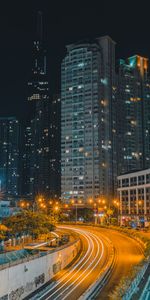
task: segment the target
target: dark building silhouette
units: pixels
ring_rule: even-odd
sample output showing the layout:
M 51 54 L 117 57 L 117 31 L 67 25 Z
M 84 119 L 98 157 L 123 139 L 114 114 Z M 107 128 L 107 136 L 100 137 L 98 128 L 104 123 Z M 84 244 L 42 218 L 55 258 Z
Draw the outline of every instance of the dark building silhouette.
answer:
M 30 195 L 35 195 L 41 193 L 48 196 L 50 190 L 49 179 L 50 170 L 49 155 L 49 112 L 50 104 L 48 80 L 47 69 L 47 62 L 46 49 L 44 44 L 43 31 L 43 16 L 41 12 L 37 12 L 37 26 L 36 37 L 33 43 L 33 50 L 32 57 L 33 61 L 32 68 L 31 77 L 28 83 L 28 101 L 30 108 L 30 120 L 27 125 L 25 131 L 25 145 L 24 166 L 26 181 L 26 185 L 25 192 Z
M 60 95 L 54 95 L 52 100 L 50 103 L 50 125 L 49 129 L 50 137 L 50 183 L 51 195 L 56 197 L 60 197 L 60 193 L 61 169 L 61 122 L 61 102 Z
M 18 196 L 19 192 L 19 124 L 18 119 L 17 121 L 15 117 L 8 117 L 4 118 L 0 118 L 0 192 L 3 192 L 6 197 L 11 197 L 13 198 Z
M 33 60 L 31 77 L 28 83 L 28 102 L 30 114 L 29 115 L 29 119 L 24 130 L 24 142 L 23 165 L 23 176 L 24 178 L 22 188 L 23 194 L 31 197 L 38 194 L 42 194 L 48 197 L 54 195 L 60 195 L 60 122 L 60 98 L 56 96 L 51 101 L 49 94 L 49 90 L 47 66 L 47 57 L 43 31 L 43 16 L 41 12 L 38 12 L 37 17 L 37 25 L 36 38 L 33 43 Z

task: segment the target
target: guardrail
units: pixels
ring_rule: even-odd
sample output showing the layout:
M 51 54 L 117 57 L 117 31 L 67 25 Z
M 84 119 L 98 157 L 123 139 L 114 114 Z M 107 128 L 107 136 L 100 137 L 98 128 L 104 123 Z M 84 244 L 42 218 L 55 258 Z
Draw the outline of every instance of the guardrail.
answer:
M 143 268 L 141 270 L 137 275 L 135 279 L 134 279 L 125 295 L 122 298 L 122 300 L 129 300 L 131 299 L 133 294 L 136 293 L 139 284 L 147 269 L 150 262 L 148 260 L 148 262 L 144 264 Z M 144 300 L 147 298 L 143 298 Z
M 146 300 L 150 299 L 150 276 L 149 276 L 146 284 L 143 291 L 139 300 Z

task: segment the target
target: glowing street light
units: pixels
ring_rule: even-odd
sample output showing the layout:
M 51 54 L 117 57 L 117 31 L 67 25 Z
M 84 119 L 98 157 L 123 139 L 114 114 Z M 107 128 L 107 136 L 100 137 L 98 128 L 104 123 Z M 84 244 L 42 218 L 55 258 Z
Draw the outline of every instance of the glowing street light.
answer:
M 68 208 L 70 206 L 67 204 L 65 204 L 65 208 Z
M 120 204 L 118 200 L 114 200 L 113 202 L 114 204 L 117 208 L 117 214 L 118 224 L 119 226 L 119 212 Z
M 58 211 L 59 207 L 57 206 L 54 207 L 55 211 Z
M 94 202 L 93 201 L 90 197 L 89 202 L 90 204 Z

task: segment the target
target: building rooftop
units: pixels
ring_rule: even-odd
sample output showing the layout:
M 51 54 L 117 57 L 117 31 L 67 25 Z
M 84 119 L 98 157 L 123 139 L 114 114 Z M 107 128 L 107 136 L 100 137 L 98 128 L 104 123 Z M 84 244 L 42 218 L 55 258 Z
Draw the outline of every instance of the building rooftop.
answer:
M 143 169 L 142 170 L 140 169 L 129 171 L 121 174 L 116 177 L 121 177 L 122 176 L 131 174 L 138 173 L 146 171 L 146 170 L 150 172 L 150 168 L 147 168 Z

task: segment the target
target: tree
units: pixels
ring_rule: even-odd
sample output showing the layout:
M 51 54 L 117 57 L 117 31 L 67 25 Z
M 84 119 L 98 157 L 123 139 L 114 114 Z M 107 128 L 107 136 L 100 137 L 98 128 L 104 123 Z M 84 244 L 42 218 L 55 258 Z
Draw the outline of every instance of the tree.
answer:
M 50 221 L 49 217 L 43 213 L 37 212 L 27 211 L 23 211 L 18 214 L 14 216 L 11 216 L 3 220 L 4 225 L 5 225 L 12 229 L 11 230 L 12 235 L 16 236 L 20 236 L 25 234 L 29 234 L 30 235 L 34 238 L 36 238 L 41 234 L 47 234 L 51 231 L 54 230 L 54 226 Z
M 108 208 L 106 214 L 108 218 L 108 223 L 110 223 L 110 219 L 114 212 L 111 208 Z
M 0 225 L 0 241 L 4 240 L 6 237 L 7 233 L 9 230 L 5 225 L 1 224 Z

